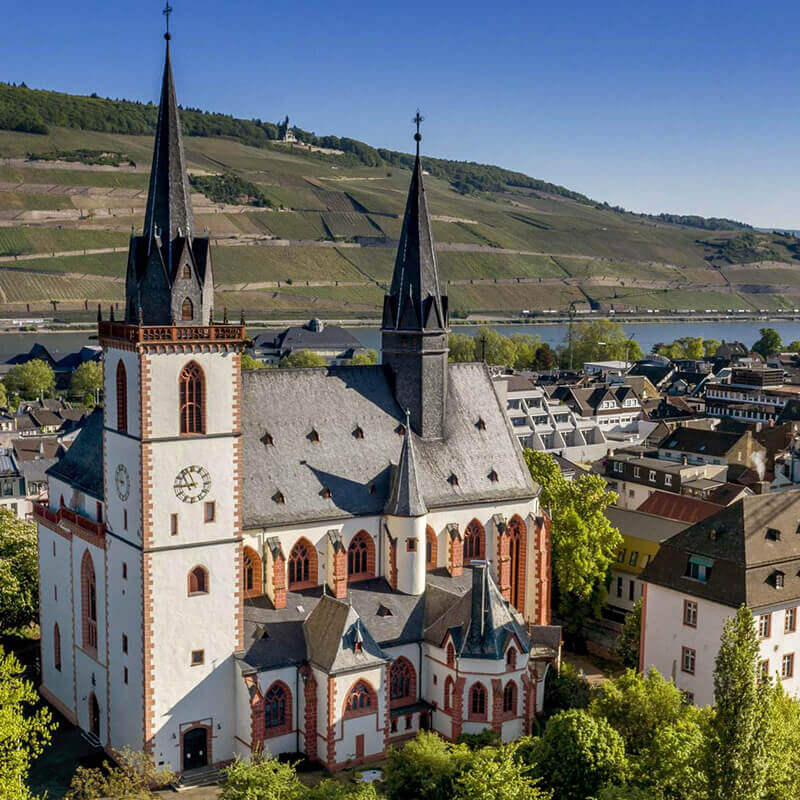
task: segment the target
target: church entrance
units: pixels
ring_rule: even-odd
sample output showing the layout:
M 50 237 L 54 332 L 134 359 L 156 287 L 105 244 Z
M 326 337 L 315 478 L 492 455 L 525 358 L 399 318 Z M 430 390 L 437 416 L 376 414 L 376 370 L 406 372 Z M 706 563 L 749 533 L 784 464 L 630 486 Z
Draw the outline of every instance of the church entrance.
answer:
M 207 740 L 208 732 L 206 728 L 202 727 L 197 727 L 186 732 L 183 737 L 183 770 L 196 769 L 208 765 L 208 757 Z

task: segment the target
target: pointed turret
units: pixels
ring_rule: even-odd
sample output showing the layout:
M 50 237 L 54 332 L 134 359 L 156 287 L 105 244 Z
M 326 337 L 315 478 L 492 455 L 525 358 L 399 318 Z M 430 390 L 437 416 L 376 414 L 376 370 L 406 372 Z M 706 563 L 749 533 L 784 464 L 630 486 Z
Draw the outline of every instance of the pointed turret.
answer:
M 411 411 L 411 427 L 421 438 L 440 439 L 445 437 L 445 409 L 446 401 L 449 322 L 447 296 L 442 296 L 424 185 L 420 154 L 421 135 L 418 129 L 423 117 L 416 115 L 416 155 L 390 290 L 384 299 L 382 330 L 383 362 L 390 371 L 396 397 L 401 406 Z
M 399 464 L 395 471 L 391 492 L 385 511 L 386 514 L 399 517 L 418 517 L 427 514 L 428 510 L 418 483 L 416 459 L 413 443 L 410 422 L 410 413 L 407 411 L 403 446 L 401 452 Z
M 152 164 L 142 236 L 131 235 L 126 283 L 126 299 L 125 320 L 128 324 L 204 326 L 210 324 L 213 299 L 213 278 L 208 236 L 196 239 L 193 234 L 194 220 L 182 141 L 181 126 L 170 55 L 170 33 L 165 34 L 167 44 Z

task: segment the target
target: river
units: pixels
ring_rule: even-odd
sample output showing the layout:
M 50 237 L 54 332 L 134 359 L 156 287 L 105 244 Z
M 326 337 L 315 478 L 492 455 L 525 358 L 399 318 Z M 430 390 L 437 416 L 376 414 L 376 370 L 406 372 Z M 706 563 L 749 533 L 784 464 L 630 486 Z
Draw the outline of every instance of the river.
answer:
M 750 346 L 759 338 L 759 329 L 766 326 L 775 328 L 785 344 L 800 338 L 800 323 L 784 321 L 761 321 L 747 321 L 691 322 L 687 321 L 642 323 L 621 323 L 625 333 L 637 341 L 644 352 L 649 352 L 655 343 L 670 342 L 677 338 L 685 336 L 699 336 L 729 341 L 738 340 Z M 38 342 L 45 346 L 55 358 L 59 358 L 88 344 L 98 344 L 90 332 L 18 333 L 0 333 L 0 363 L 7 361 L 12 355 L 28 352 L 34 343 Z M 567 331 L 567 324 L 533 324 L 490 325 L 505 336 L 515 333 L 539 335 L 542 340 L 555 347 L 565 342 Z M 356 327 L 348 329 L 365 347 L 380 350 L 380 332 L 378 328 Z M 459 325 L 454 330 L 460 333 L 475 334 L 477 326 Z M 247 329 L 251 336 L 255 336 L 264 329 Z

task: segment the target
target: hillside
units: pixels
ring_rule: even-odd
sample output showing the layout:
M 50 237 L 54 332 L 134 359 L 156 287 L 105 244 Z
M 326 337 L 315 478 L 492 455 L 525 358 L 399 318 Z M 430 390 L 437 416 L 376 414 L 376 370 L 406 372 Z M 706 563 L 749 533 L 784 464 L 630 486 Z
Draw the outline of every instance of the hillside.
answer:
M 572 300 L 620 308 L 696 309 L 715 308 L 774 309 L 800 307 L 800 242 L 794 236 L 759 232 L 730 221 L 666 215 L 651 218 L 615 209 L 565 188 L 495 167 L 425 158 L 428 195 L 442 274 L 454 313 L 518 314 L 521 309 L 565 309 Z M 409 157 L 349 140 L 298 132 L 309 144 L 286 145 L 275 140 L 268 123 L 249 122 L 265 135 L 249 145 L 246 140 L 253 130 L 230 117 L 193 111 L 184 113 L 186 155 L 193 181 L 197 224 L 208 228 L 215 241 L 216 304 L 267 317 L 376 317 L 392 265 L 409 178 Z M 60 317 L 120 299 L 129 231 L 141 227 L 152 143 L 153 106 L 40 92 L 0 84 L 0 126 L 28 127 L 28 131 L 0 130 L 0 315 L 52 311 L 56 299 Z M 104 125 L 124 130 L 84 130 Z M 13 97 L 28 98 L 14 107 Z

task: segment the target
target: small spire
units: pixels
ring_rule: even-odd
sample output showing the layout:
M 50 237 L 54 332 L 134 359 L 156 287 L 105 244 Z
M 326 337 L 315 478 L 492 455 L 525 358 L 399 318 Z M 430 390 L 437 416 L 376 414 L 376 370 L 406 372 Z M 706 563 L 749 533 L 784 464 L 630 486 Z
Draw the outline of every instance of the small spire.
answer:
M 425 515 L 428 511 L 418 481 L 416 460 L 412 436 L 410 408 L 405 410 L 405 424 L 403 444 L 398 465 L 394 473 L 394 478 L 385 512 L 393 516 L 404 517 L 417 517 Z

